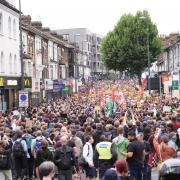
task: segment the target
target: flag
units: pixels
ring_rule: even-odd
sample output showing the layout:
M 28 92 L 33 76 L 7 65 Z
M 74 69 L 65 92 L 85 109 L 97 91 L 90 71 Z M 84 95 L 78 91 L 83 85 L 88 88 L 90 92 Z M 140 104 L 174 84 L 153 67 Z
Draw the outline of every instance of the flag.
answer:
M 103 95 L 100 103 L 101 107 L 104 107 L 106 104 L 106 99 L 105 95 Z
M 113 103 L 115 100 L 115 92 L 116 91 L 112 90 L 112 98 L 111 96 Z

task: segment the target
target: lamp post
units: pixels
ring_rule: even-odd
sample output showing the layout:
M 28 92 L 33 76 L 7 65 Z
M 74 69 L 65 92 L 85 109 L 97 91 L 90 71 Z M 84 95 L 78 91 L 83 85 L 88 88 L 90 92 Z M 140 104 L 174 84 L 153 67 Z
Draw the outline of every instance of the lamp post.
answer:
M 19 0 L 19 23 L 20 37 L 20 54 L 21 68 L 21 90 L 24 90 L 24 69 L 23 58 L 22 54 L 23 50 L 22 39 L 22 27 L 21 12 L 21 0 Z
M 84 69 L 85 67 L 84 66 L 88 65 L 86 64 L 88 63 L 83 61 L 87 61 L 87 59 L 84 59 L 84 54 L 85 56 L 84 49 L 84 43 L 88 42 L 86 41 L 88 40 L 82 40 L 82 55 L 83 69 L 83 79 L 84 77 Z
M 146 20 L 147 30 L 147 51 L 148 65 L 148 85 L 149 95 L 151 95 L 151 79 L 150 64 L 150 57 L 149 42 L 149 25 L 147 19 L 148 18 L 144 16 L 140 16 L 142 17 L 139 17 L 139 19 Z
M 77 49 L 76 45 L 77 47 L 76 38 L 78 36 L 80 36 L 80 34 L 75 34 L 74 37 L 75 49 L 74 54 L 75 52 L 74 57 L 74 70 L 75 74 L 74 72 L 75 84 L 75 90 L 76 94 L 78 90 L 77 87 L 77 71 L 78 69 L 77 68 L 78 66 L 76 54 L 76 47 Z

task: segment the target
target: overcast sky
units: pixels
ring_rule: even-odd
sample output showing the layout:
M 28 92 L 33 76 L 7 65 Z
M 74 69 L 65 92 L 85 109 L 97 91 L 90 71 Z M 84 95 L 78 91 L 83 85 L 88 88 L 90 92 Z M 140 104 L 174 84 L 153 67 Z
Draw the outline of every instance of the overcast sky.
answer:
M 104 35 L 108 32 L 112 30 L 114 26 L 122 15 L 125 13 L 131 13 L 135 14 L 137 10 L 142 10 L 147 9 L 151 16 L 152 21 L 156 23 L 160 34 L 168 34 L 172 32 L 180 31 L 180 0 L 21 0 L 22 4 L 22 10 L 24 14 L 29 14 L 32 16 L 32 20 L 41 20 L 44 26 L 50 27 L 52 29 L 78 28 L 89 28 L 92 32 Z M 17 0 L 16 4 L 18 5 Z

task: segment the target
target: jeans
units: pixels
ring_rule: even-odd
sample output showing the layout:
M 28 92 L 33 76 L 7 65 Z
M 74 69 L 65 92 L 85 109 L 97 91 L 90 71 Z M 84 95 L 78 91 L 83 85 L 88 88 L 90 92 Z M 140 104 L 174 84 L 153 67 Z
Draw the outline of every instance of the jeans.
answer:
M 18 158 L 14 158 L 14 165 L 16 166 L 14 166 L 16 174 L 16 175 L 15 179 L 22 178 L 27 175 L 27 158 L 24 156 Z
M 148 166 L 147 163 L 144 163 L 143 172 L 143 180 L 151 180 L 151 167 Z
M 99 179 L 102 179 L 106 171 L 107 170 L 104 170 L 100 169 L 99 172 Z
M 141 165 L 129 165 L 130 176 L 131 175 L 132 176 L 137 180 L 142 180 L 142 178 L 143 166 Z
M 58 179 L 61 180 L 72 180 L 72 170 L 60 170 L 59 172 Z
M 91 179 L 97 177 L 97 172 L 95 167 L 91 167 L 87 166 L 86 168 L 85 166 L 86 178 L 90 178 Z

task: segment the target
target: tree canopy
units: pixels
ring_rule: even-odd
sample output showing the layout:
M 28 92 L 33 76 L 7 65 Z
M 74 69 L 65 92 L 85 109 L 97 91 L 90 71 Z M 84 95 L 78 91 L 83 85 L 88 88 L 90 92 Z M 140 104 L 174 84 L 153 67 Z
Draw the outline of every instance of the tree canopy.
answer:
M 147 11 L 137 11 L 136 15 L 128 14 L 123 15 L 120 19 L 117 24 L 112 31 L 108 33 L 102 42 L 101 51 L 102 55 L 102 59 L 105 64 L 109 69 L 122 71 L 127 70 L 132 74 L 136 74 L 139 78 L 142 72 L 148 67 L 148 38 L 149 40 L 149 50 L 150 62 L 153 63 L 161 52 L 162 46 L 161 42 L 158 36 L 158 32 L 157 27 L 151 20 L 150 16 Z

